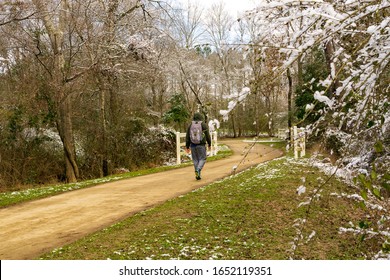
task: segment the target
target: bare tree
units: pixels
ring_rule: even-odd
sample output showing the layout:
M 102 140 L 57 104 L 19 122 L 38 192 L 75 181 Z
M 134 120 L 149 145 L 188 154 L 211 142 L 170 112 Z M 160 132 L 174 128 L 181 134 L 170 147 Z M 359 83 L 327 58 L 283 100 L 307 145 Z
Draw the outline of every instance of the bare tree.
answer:
M 56 120 L 57 128 L 63 144 L 65 160 L 66 174 L 66 178 L 67 182 L 76 182 L 79 175 L 79 171 L 76 158 L 73 129 L 71 117 L 71 108 L 70 91 L 67 85 L 81 73 L 74 74 L 69 72 L 69 65 L 71 65 L 70 57 L 66 59 L 64 54 L 65 50 L 64 45 L 65 35 L 69 26 L 69 22 L 71 18 L 69 12 L 69 4 L 66 0 L 59 2 L 59 7 L 55 10 L 50 11 L 46 1 L 38 0 L 32 0 L 37 10 L 39 19 L 43 22 L 45 30 L 48 36 L 50 52 L 50 64 L 46 64 L 45 67 L 48 70 L 50 79 L 49 83 L 53 93 L 53 100 L 55 104 L 57 116 Z
M 233 19 L 226 10 L 222 2 L 213 5 L 208 12 L 206 20 L 206 28 L 210 42 L 218 58 L 219 66 L 222 70 L 220 78 L 220 82 L 222 86 L 221 96 L 221 100 L 223 99 L 222 95 L 228 96 L 232 95 L 234 90 L 234 82 L 235 76 L 233 72 L 232 73 L 231 52 L 230 47 L 228 43 L 231 41 L 230 36 L 231 36 L 230 31 L 233 24 Z M 232 117 L 231 118 L 234 138 L 237 134 L 235 115 L 234 111 L 231 112 Z
M 0 4 L 0 26 L 1 26 L 15 22 L 23 21 L 28 19 L 35 15 L 35 12 L 34 12 L 27 8 L 28 4 L 20 1 L 5 1 L 1 3 Z
M 124 18 L 132 13 L 137 9 L 141 7 L 141 1 L 134 1 L 124 8 L 120 9 L 122 1 L 116 0 L 110 0 L 106 3 L 102 2 L 103 20 L 102 37 L 100 42 L 98 42 L 100 50 L 99 56 L 101 56 L 100 62 L 95 68 L 97 71 L 96 78 L 99 89 L 99 106 L 100 138 L 101 148 L 100 153 L 102 170 L 101 175 L 105 176 L 109 175 L 108 165 L 107 120 L 107 112 L 106 105 L 108 96 L 110 105 L 109 112 L 111 127 L 117 126 L 118 110 L 118 72 L 115 68 L 116 63 L 128 54 L 115 46 L 122 43 L 121 38 L 118 32 L 122 23 Z
M 183 47 L 187 49 L 190 49 L 201 43 L 201 39 L 204 33 L 204 29 L 202 27 L 202 21 L 203 9 L 197 4 L 192 1 L 188 0 L 185 5 L 180 5 L 177 7 L 173 7 L 172 11 L 168 13 L 172 24 L 171 30 L 173 38 L 178 42 L 180 47 Z
M 170 69 L 165 70 L 170 76 L 171 83 L 170 88 L 173 94 L 180 92 L 186 97 L 186 104 L 189 104 L 188 111 L 193 112 L 196 110 L 202 111 L 206 119 L 208 118 L 208 110 L 206 105 L 205 98 L 207 70 L 205 70 L 206 59 L 207 53 L 202 51 L 208 47 L 202 43 L 204 43 L 203 39 L 205 32 L 202 19 L 203 11 L 198 4 L 188 0 L 187 4 L 172 7 L 167 13 L 168 15 L 165 21 L 165 31 L 168 35 L 173 43 L 170 48 L 170 52 L 171 59 L 168 63 Z

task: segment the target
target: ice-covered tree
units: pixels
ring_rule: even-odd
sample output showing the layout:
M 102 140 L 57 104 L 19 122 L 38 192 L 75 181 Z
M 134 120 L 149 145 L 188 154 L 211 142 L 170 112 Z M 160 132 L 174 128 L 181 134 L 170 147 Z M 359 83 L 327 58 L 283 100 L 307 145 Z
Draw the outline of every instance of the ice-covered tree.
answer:
M 280 75 L 289 70 L 306 57 L 312 55 L 314 50 L 322 50 L 328 69 L 328 76 L 319 80 L 313 78 L 307 86 L 317 89 L 312 94 L 314 102 L 306 107 L 305 116 L 296 124 L 301 125 L 312 114 L 316 104 L 322 104 L 323 108 L 319 111 L 320 117 L 306 128 L 310 135 L 322 135 L 329 150 L 339 155 L 338 167 L 349 170 L 361 187 L 359 196 L 369 205 L 368 199 L 374 199 L 376 204 L 374 208 L 385 213 L 389 210 L 390 176 L 390 152 L 389 148 L 390 124 L 389 100 L 390 94 L 390 65 L 390 2 L 386 0 L 345 0 L 331 1 L 313 0 L 301 1 L 291 0 L 285 1 L 261 1 L 255 9 L 247 13 L 247 17 L 256 18 L 259 23 L 258 48 L 265 49 L 270 47 L 277 48 L 284 57 L 284 62 L 273 70 Z M 383 230 L 383 226 L 389 217 L 384 214 L 376 224 L 376 230 L 372 234 L 384 239 L 383 248 L 388 250 L 388 232 Z M 362 223 L 364 229 L 370 223 Z

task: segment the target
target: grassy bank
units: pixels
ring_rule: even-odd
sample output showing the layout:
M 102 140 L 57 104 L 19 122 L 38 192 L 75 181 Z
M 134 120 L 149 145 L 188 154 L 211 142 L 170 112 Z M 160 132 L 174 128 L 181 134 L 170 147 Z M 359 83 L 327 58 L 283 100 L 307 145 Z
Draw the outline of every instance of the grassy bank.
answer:
M 322 190 L 318 192 L 318 186 L 327 178 L 319 170 L 288 158 L 283 158 L 266 163 L 193 192 L 131 217 L 121 222 L 41 257 L 43 259 L 194 259 L 200 260 L 215 259 L 355 259 L 364 258 L 365 253 L 378 245 L 373 242 L 361 242 L 358 237 L 339 233 L 339 226 L 347 227 L 350 221 L 357 222 L 364 215 L 359 207 L 348 200 L 338 198 L 329 193 L 350 193 L 349 187 L 334 178 L 330 179 Z M 302 185 L 306 190 L 298 195 L 297 190 Z M 313 197 L 311 204 L 306 203 L 310 197 Z

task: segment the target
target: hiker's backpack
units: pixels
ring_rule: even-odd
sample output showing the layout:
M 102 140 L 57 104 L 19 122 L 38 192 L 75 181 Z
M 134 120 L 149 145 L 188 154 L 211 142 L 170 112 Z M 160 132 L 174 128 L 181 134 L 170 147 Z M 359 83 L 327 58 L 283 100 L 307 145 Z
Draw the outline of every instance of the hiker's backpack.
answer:
M 190 129 L 190 139 L 193 144 L 200 144 L 203 138 L 202 123 L 202 121 L 192 121 L 192 123 Z

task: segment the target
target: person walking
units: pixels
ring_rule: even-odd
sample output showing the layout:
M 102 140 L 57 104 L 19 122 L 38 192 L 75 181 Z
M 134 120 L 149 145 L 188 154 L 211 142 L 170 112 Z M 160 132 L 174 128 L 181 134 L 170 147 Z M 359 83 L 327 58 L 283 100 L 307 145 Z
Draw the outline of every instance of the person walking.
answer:
M 209 131 L 207 124 L 203 122 L 203 119 L 201 114 L 197 112 L 194 114 L 192 123 L 189 126 L 186 133 L 186 150 L 188 154 L 191 151 L 192 160 L 194 165 L 195 171 L 195 176 L 197 180 L 201 180 L 201 172 L 206 162 L 207 154 L 206 148 L 206 144 L 208 144 L 208 150 L 211 146 L 211 139 Z

